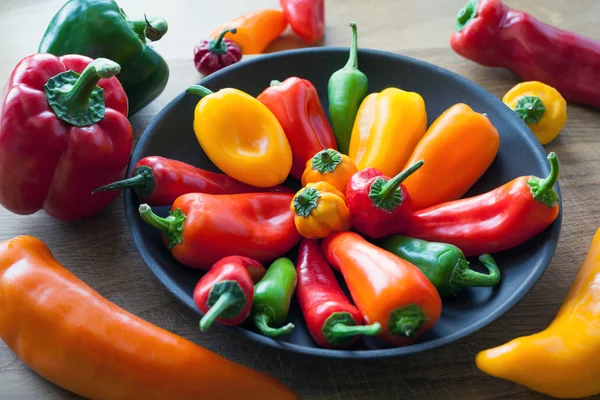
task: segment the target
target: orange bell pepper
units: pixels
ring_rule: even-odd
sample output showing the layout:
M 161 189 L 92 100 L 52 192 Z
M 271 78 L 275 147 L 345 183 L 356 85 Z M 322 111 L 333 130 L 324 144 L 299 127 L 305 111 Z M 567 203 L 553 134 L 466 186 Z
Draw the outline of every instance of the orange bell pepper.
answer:
M 330 184 L 343 193 L 345 193 L 347 184 L 355 173 L 357 172 L 357 168 L 354 162 L 347 156 L 333 149 L 329 148 L 318 152 L 312 158 L 307 161 L 305 170 L 302 176 L 302 185 L 305 186 L 309 183 L 314 183 L 322 181 Z
M 418 144 L 404 168 L 406 168 L 420 160 L 424 160 L 426 164 L 405 180 L 404 184 L 413 201 L 413 207 L 415 211 L 445 202 L 459 199 L 479 179 L 492 163 L 499 149 L 500 139 L 499 133 L 486 116 L 472 110 L 468 105 L 460 103 L 449 108 L 436 119 Z
M 228 360 L 183 338 L 136 317 L 104 298 L 58 263 L 46 245 L 38 239 L 30 236 L 20 236 L 0 243 L 0 337 L 19 359 L 44 378 L 67 390 L 88 398 L 118 400 L 142 399 L 146 400 L 251 399 L 300 399 L 293 392 L 272 378 Z
M 208 35 L 214 39 L 218 38 L 221 33 L 227 29 L 236 28 L 237 32 L 235 34 L 227 33 L 224 37 L 229 39 L 236 43 L 242 50 L 242 54 L 258 54 L 262 53 L 269 43 L 281 35 L 289 24 L 282 11 L 273 9 L 264 9 L 248 13 L 237 17 L 223 24 Z
M 395 176 L 403 170 L 416 145 L 426 132 L 427 118 L 424 100 L 416 93 L 408 92 L 395 88 L 387 88 L 381 92 L 368 95 L 363 101 L 358 111 L 351 135 L 349 151 L 348 155 L 356 164 L 359 171 L 371 167 L 375 168 L 387 176 Z

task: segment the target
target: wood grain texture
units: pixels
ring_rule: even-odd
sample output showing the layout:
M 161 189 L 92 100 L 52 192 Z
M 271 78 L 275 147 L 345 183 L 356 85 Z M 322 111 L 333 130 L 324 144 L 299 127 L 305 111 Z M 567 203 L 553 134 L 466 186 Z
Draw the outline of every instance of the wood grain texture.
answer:
M 485 376 L 476 369 L 472 360 L 478 351 L 545 328 L 558 310 L 587 251 L 593 234 L 600 224 L 600 112 L 569 104 L 569 119 L 563 132 L 545 150 L 558 152 L 563 167 L 560 182 L 564 203 L 564 221 L 558 249 L 546 273 L 525 299 L 508 314 L 483 330 L 453 345 L 414 357 L 378 362 L 325 362 L 278 352 L 244 341 L 226 332 L 201 335 L 197 327 L 197 316 L 168 293 L 142 262 L 132 243 L 123 213 L 122 197 L 100 214 L 72 223 L 54 221 L 42 213 L 25 217 L 0 210 L 0 241 L 22 234 L 32 234 L 45 241 L 60 262 L 110 300 L 150 322 L 183 336 L 233 360 L 273 375 L 298 392 L 303 399 L 336 400 L 412 399 L 449 400 L 453 399 L 498 400 L 547 399 L 518 385 Z M 372 0 L 332 0 L 326 2 L 327 14 L 326 36 L 321 44 L 346 46 L 349 40 L 348 21 L 358 22 L 361 47 L 397 52 L 439 65 L 469 78 L 499 97 L 518 81 L 507 71 L 480 67 L 455 55 L 448 47 L 448 38 L 455 15 L 463 0 Z M 192 64 L 192 46 L 220 23 L 243 12 L 263 7 L 278 7 L 275 0 L 231 0 L 227 2 L 176 0 L 122 0 L 118 3 L 131 15 L 163 15 L 170 23 L 169 33 L 155 46 L 167 59 L 172 72 L 167 89 L 159 98 L 132 118 L 137 139 L 156 113 L 185 88 L 201 79 Z M 62 0 L 0 0 L 0 55 L 0 81 L 5 82 L 15 64 L 23 57 L 34 52 L 49 20 L 62 4 Z M 600 12 L 600 2 L 593 0 L 564 1 L 560 0 L 513 0 L 506 3 L 533 13 L 541 20 L 600 40 L 600 27 L 596 19 Z M 0 342 L 0 400 L 75 399 L 79 398 L 42 379 L 27 368 Z M 304 46 L 288 32 L 269 47 L 269 51 Z

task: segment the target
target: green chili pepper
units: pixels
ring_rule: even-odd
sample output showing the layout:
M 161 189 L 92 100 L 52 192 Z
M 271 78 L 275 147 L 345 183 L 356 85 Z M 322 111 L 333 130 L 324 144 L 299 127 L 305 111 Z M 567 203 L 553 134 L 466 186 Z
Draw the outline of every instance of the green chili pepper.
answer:
M 276 260 L 271 264 L 263 278 L 254 286 L 254 297 L 252 309 L 252 318 L 258 330 L 266 336 L 273 337 L 288 334 L 295 328 L 293 322 L 283 326 L 288 313 L 291 300 L 295 292 L 297 280 L 296 270 L 292 261 L 288 258 L 283 257 Z
M 487 269 L 489 274 L 480 273 L 470 269 L 464 253 L 457 246 L 438 242 L 431 242 L 399 235 L 394 235 L 383 239 L 380 244 L 382 248 L 417 266 L 430 281 L 434 284 L 441 296 L 455 296 L 463 289 L 469 287 L 494 287 L 501 281 L 501 274 L 492 256 L 488 254 L 480 255 L 479 260 Z
M 336 138 L 338 149 L 342 154 L 348 154 L 350 139 L 355 119 L 360 106 L 367 94 L 368 84 L 368 77 L 358 69 L 357 40 L 357 25 L 353 22 L 349 25 L 352 29 L 352 40 L 349 58 L 346 65 L 341 69 L 333 73 L 330 78 L 328 84 L 329 115 L 334 133 Z

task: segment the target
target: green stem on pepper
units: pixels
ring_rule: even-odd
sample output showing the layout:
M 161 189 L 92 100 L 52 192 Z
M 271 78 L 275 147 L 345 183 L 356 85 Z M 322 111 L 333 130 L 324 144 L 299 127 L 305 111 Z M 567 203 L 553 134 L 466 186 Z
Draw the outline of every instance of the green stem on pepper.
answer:
M 148 204 L 141 204 L 138 211 L 143 220 L 152 226 L 162 231 L 165 235 L 169 243 L 169 248 L 182 243 L 183 228 L 186 217 L 184 213 L 179 209 L 170 212 L 170 215 L 166 218 L 156 215 Z

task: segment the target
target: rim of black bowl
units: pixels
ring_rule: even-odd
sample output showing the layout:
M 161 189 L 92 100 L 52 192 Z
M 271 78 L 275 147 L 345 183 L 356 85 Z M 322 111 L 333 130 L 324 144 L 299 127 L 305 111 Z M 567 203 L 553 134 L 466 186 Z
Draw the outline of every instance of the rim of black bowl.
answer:
M 239 326 L 226 326 L 216 323 L 219 328 L 230 331 L 237 335 L 274 349 L 309 356 L 323 358 L 363 360 L 396 358 L 441 348 L 470 336 L 498 319 L 518 305 L 544 274 L 554 255 L 559 240 L 562 224 L 562 197 L 558 181 L 555 187 L 558 196 L 559 214 L 553 224 L 546 229 L 553 229 L 551 239 L 552 251 L 544 255 L 542 262 L 546 266 L 537 270 L 525 280 L 502 305 L 485 317 L 470 326 L 443 337 L 402 347 L 392 347 L 381 349 L 348 350 L 307 347 L 273 339 Z M 176 284 L 142 249 L 140 245 L 143 241 L 131 221 L 138 216 L 137 211 L 134 206 L 136 200 L 132 190 L 127 190 L 124 194 L 125 214 L 135 247 L 145 263 L 170 293 L 197 313 L 202 315 L 188 295 L 176 289 Z M 455 79 L 505 108 L 500 113 L 522 125 L 522 129 L 529 130 L 528 126 L 521 120 L 497 97 L 472 81 L 456 73 L 436 65 L 414 58 L 386 51 L 371 49 L 358 49 L 359 54 L 370 54 L 376 56 L 398 59 Z M 282 58 L 291 54 L 312 53 L 348 53 L 349 47 L 319 47 L 288 50 L 265 54 L 234 64 L 203 78 L 198 84 L 203 85 L 221 75 L 230 73 L 249 64 L 265 63 L 273 59 Z M 168 113 L 186 93 L 182 92 L 168 103 L 152 120 L 142 134 L 131 156 L 127 171 L 127 176 L 131 175 L 135 163 L 144 157 L 141 153 L 148 137 L 147 132 L 151 131 L 164 114 Z M 547 153 L 534 135 L 526 135 L 525 140 L 533 144 L 535 151 L 545 158 Z

